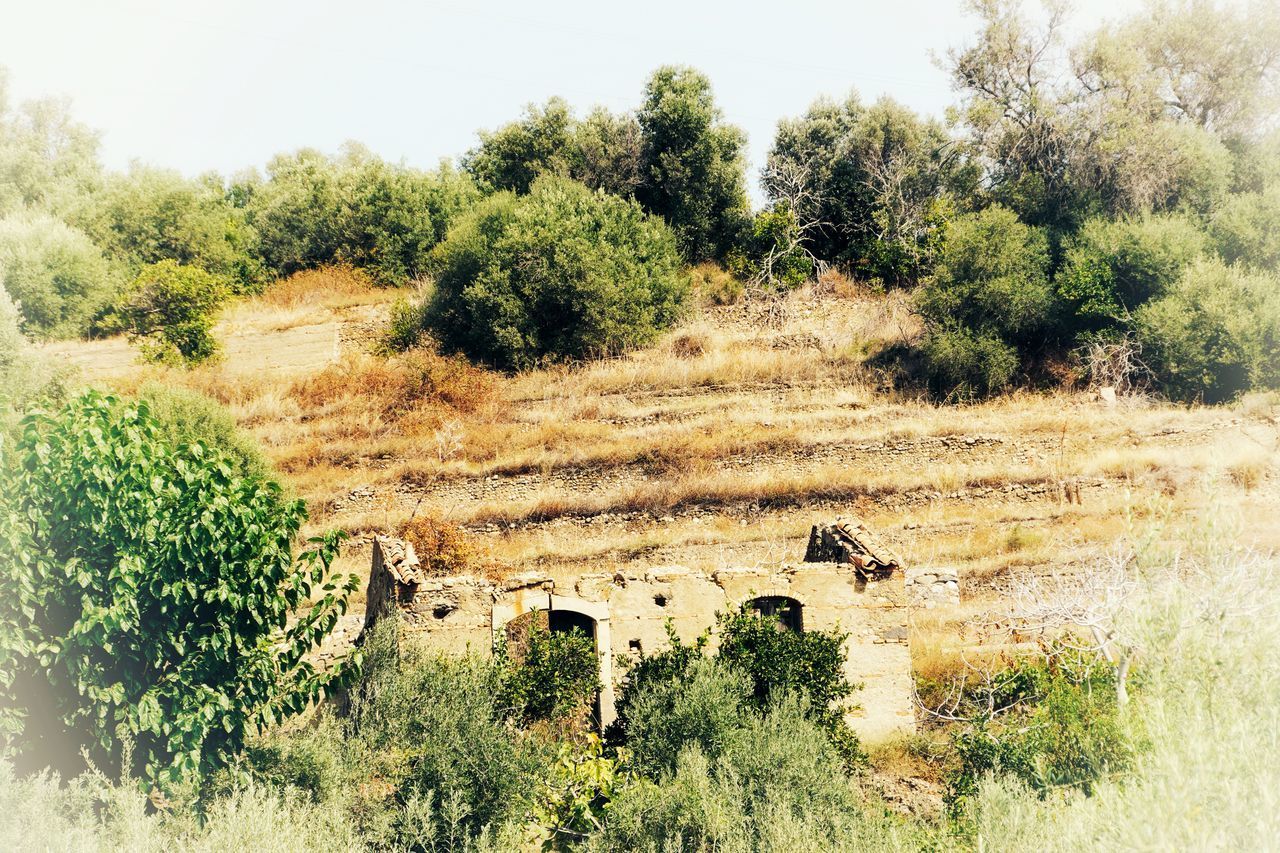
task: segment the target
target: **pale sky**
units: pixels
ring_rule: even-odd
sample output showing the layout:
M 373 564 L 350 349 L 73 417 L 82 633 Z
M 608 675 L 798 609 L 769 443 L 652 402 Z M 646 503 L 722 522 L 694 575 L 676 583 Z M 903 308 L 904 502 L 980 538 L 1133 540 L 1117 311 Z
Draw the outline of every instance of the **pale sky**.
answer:
M 0 0 L 0 65 L 8 67 L 14 100 L 46 95 L 69 96 L 76 118 L 101 132 L 103 159 L 117 169 L 136 159 L 193 174 L 212 169 L 227 174 L 247 166 L 260 166 L 274 153 L 308 145 L 332 152 L 346 139 L 359 140 L 384 157 L 426 167 L 475 145 L 477 131 L 517 117 L 525 104 L 561 94 L 582 114 L 595 103 L 619 110 L 637 107 L 647 75 L 662 63 L 690 64 L 709 74 L 725 116 L 748 132 L 753 185 L 779 118 L 800 114 L 819 94 L 840 97 L 855 87 L 867 102 L 887 93 L 919 111 L 939 116 L 955 96 L 932 57 L 971 40 L 976 26 L 961 0 L 866 2 L 656 0 L 626 4 L 569 0 L 550 2 L 350 2 L 262 0 Z M 1075 22 L 1081 30 L 1140 7 L 1142 0 L 1077 0 Z

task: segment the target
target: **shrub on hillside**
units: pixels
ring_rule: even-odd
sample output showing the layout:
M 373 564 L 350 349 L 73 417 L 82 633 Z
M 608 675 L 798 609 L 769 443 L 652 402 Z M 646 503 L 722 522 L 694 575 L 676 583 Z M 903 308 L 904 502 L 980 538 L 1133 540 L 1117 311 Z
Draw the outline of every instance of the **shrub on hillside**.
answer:
M 447 349 L 464 352 L 475 359 L 504 368 L 524 369 L 541 362 L 609 355 L 650 342 L 675 320 L 684 301 L 688 287 L 670 229 L 631 202 L 592 191 L 568 179 L 544 175 L 525 197 L 502 192 L 484 201 L 458 223 L 435 253 L 436 282 L 425 312 L 425 323 Z
M 1115 323 L 1147 301 L 1164 293 L 1181 275 L 1184 269 L 1207 249 L 1208 241 L 1202 228 L 1188 216 L 1162 215 L 1141 218 L 1112 220 L 1098 218 L 1090 219 L 1066 241 L 1062 264 L 1055 278 L 1056 289 L 1070 315 L 1070 331 L 1095 330 Z
M 198 443 L 208 452 L 225 455 L 236 475 L 264 479 L 272 477 L 271 468 L 258 445 L 239 429 L 234 418 L 215 400 L 193 391 L 152 382 L 143 385 L 138 392 L 139 400 L 144 401 L 156 423 L 159 438 L 174 448 Z
M 42 400 L 56 402 L 63 392 L 62 372 L 48 365 L 48 360 L 39 358 L 22 332 L 20 312 L 5 290 L 0 287 L 0 427 L 8 426 L 11 418 L 30 404 Z
M 111 175 L 100 190 L 85 199 L 70 221 L 84 229 L 109 255 L 136 271 L 145 265 L 171 260 L 180 264 L 199 267 L 222 277 L 237 293 L 254 292 L 264 284 L 265 270 L 257 255 L 256 234 L 247 225 L 245 212 L 229 202 L 221 178 L 188 179 L 174 171 L 136 166 L 126 174 Z
M 22 315 L 24 330 L 33 337 L 50 338 L 73 336 L 86 330 L 92 317 L 110 301 L 117 280 L 111 268 L 87 235 L 53 218 L 39 214 L 17 213 L 0 221 L 0 283 L 17 304 Z
M 347 663 L 321 672 L 304 658 L 332 630 L 357 582 L 353 575 L 339 584 L 326 576 L 340 539 L 328 535 L 295 561 L 293 546 L 307 512 L 302 501 L 284 501 L 277 485 L 236 474 L 229 456 L 198 444 L 175 447 L 161 437 L 160 425 L 144 403 L 125 405 L 89 391 L 52 414 L 32 414 L 24 421 L 22 438 L 0 461 L 0 539 L 7 561 L 0 583 L 0 723 L 8 749 L 28 769 L 79 770 L 86 760 L 117 778 L 123 773 L 164 789 L 217 768 L 238 753 L 248 734 L 301 711 L 345 677 Z
M 1051 318 L 1053 297 L 1049 282 L 1049 245 L 1045 231 L 1022 224 L 1012 211 L 995 205 L 980 212 L 962 216 L 952 222 L 936 271 L 917 295 L 917 307 L 931 323 L 956 322 L 975 330 L 989 332 L 1012 344 L 1029 344 Z
M 385 162 L 361 146 L 347 145 L 338 157 L 329 157 L 311 148 L 273 158 L 267 166 L 267 180 L 250 179 L 235 188 L 244 197 L 250 222 L 257 232 L 263 258 L 271 271 L 280 276 L 328 264 L 343 263 L 367 268 L 381 285 L 399 285 L 419 274 L 431 247 L 441 240 L 452 219 L 477 199 L 479 193 L 471 179 L 445 163 L 436 172 L 425 172 Z
M 743 283 L 731 273 L 712 262 L 704 262 L 691 268 L 689 272 L 692 292 L 701 304 L 720 306 L 735 304 L 741 299 L 744 292 Z
M 961 401 L 986 398 L 1005 390 L 1010 385 L 1020 366 L 1018 351 L 994 333 L 975 331 L 966 327 L 952 324 L 942 324 L 929 329 L 920 345 L 930 391 L 938 397 Z
M 536 619 L 531 622 L 527 636 L 522 638 L 518 655 L 506 644 L 499 651 L 498 666 L 504 671 L 499 703 L 516 720 L 524 725 L 539 721 L 554 722 L 584 712 L 600 687 L 599 667 L 594 638 L 579 630 L 551 632 Z
M 1217 260 L 1203 260 L 1189 267 L 1168 293 L 1142 307 L 1135 315 L 1135 328 L 1144 357 L 1164 391 L 1174 399 L 1213 403 L 1228 400 L 1247 390 L 1280 388 L 1280 282 L 1274 274 L 1249 272 L 1239 267 L 1229 267 Z
M 922 350 L 927 383 L 935 394 L 964 398 L 988 395 L 1006 387 L 1025 356 L 1043 344 L 1043 334 L 1050 326 L 1057 306 L 1048 280 L 1049 246 L 1045 231 L 1025 225 L 1010 210 L 997 206 L 953 220 L 935 272 L 916 295 L 916 306 L 928 324 Z
M 1259 270 L 1280 271 L 1280 181 L 1259 192 L 1233 195 L 1225 201 L 1211 219 L 1210 231 L 1217 244 L 1219 254 L 1229 263 L 1246 265 Z
M 143 268 L 125 295 L 113 308 L 131 339 L 140 342 L 144 358 L 157 363 L 193 365 L 210 359 L 218 355 L 219 345 L 212 333 L 215 313 L 230 293 L 221 279 L 197 267 L 183 266 L 172 260 L 165 260 Z

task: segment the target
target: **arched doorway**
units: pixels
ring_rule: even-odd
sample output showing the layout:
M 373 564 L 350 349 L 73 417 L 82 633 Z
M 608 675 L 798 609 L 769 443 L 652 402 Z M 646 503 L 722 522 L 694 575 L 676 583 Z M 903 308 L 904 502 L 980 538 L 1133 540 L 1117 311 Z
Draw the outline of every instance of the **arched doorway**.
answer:
M 596 712 L 597 719 L 602 730 L 610 724 L 615 717 L 611 640 L 607 605 L 558 595 L 543 591 L 534 592 L 521 590 L 495 603 L 492 613 L 492 625 L 494 644 L 512 640 L 508 627 L 517 632 L 528 629 L 534 619 L 547 629 L 554 632 L 579 630 L 594 640 L 601 685 Z
M 750 608 L 763 617 L 775 617 L 778 621 L 779 629 L 797 633 L 803 632 L 803 605 L 797 600 L 787 596 L 763 596 L 752 599 L 749 604 Z

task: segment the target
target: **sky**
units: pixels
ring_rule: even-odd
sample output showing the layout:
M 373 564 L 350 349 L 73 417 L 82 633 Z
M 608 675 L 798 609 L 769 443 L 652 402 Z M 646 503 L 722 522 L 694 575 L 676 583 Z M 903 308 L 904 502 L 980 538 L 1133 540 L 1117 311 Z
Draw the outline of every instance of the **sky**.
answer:
M 227 174 L 264 163 L 275 153 L 308 146 L 334 152 L 343 141 L 356 139 L 388 159 L 428 168 L 477 144 L 477 131 L 517 118 L 526 104 L 560 94 L 581 113 L 596 104 L 623 111 L 637 107 L 647 75 L 660 64 L 691 64 L 708 74 L 726 118 L 747 131 L 753 185 L 780 118 L 801 114 L 818 95 L 841 97 L 855 89 L 866 102 L 887 94 L 923 113 L 939 116 L 956 97 L 934 59 L 972 40 L 977 25 L 961 0 L 861 2 L 658 0 L 646 2 L 440 2 L 233 0 L 0 0 L 0 65 L 8 68 L 11 98 L 68 97 L 75 117 L 101 133 L 102 157 L 111 168 L 124 168 L 134 159 L 193 175 L 212 170 Z M 1076 0 L 1074 26 L 1081 31 L 1141 7 L 1141 0 Z

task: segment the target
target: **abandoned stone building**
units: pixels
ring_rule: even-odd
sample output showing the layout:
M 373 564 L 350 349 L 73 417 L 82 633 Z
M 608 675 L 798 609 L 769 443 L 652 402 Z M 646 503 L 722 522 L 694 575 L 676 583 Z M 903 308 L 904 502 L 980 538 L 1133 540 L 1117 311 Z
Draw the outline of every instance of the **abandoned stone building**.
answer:
M 783 565 L 699 571 L 673 566 L 606 574 L 584 574 L 564 580 L 530 572 L 498 582 L 472 576 L 428 577 L 422 572 L 412 546 L 402 540 L 377 536 L 367 594 L 366 630 L 391 609 L 400 611 L 402 630 L 417 635 L 435 649 L 457 652 L 491 651 L 514 620 L 541 613 L 552 631 L 578 628 L 594 638 L 602 684 L 598 707 L 601 724 L 607 725 L 614 717 L 614 697 L 625 659 L 661 650 L 667 643 L 666 625 L 670 622 L 682 640 L 691 641 L 716 623 L 716 614 L 747 603 L 760 613 L 777 615 L 786 630 L 831 630 L 846 632 L 846 674 L 851 683 L 860 684 L 850 722 L 866 740 L 913 728 L 906 575 L 898 557 L 856 520 L 814 527 L 804 561 Z M 932 575 L 927 595 L 949 595 L 951 588 Z

